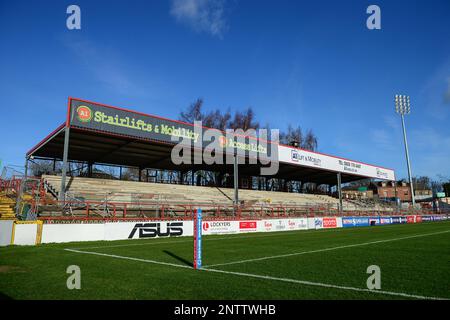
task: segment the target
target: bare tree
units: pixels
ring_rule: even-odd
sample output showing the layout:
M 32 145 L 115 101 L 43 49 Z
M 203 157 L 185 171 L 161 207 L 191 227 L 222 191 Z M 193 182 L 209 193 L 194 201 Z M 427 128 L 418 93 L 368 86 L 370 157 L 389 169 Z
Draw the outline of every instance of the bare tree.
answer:
M 254 110 L 250 107 L 242 111 L 236 111 L 233 115 L 229 109 L 224 113 L 220 108 L 209 112 L 203 112 L 203 101 L 200 97 L 188 107 L 186 111 L 180 113 L 180 120 L 190 123 L 200 119 L 205 127 L 215 128 L 224 131 L 227 129 L 241 129 L 245 131 L 252 129 L 260 129 L 260 124 L 257 120 Z M 311 129 L 304 133 L 300 126 L 294 128 L 290 124 L 286 132 L 280 132 L 279 138 L 281 143 L 288 144 L 295 142 L 298 147 L 313 151 L 317 150 L 318 143 L 318 139 Z M 306 185 L 295 181 L 288 181 L 281 179 L 269 179 L 259 178 L 254 181 L 260 189 L 263 188 L 267 190 L 283 190 L 288 189 L 301 191 L 303 187 L 311 189 L 316 188 L 315 184 L 310 184 Z M 216 173 L 208 173 L 201 170 L 196 173 L 199 182 L 207 184 L 213 183 L 220 184 L 222 179 Z M 272 140 L 270 134 L 270 125 L 266 123 L 267 134 L 260 137 L 267 140 Z
M 306 134 L 302 147 L 305 149 L 313 151 L 317 150 L 318 143 L 317 138 L 314 134 L 310 128 Z
M 125 168 L 122 173 L 122 180 L 131 181 L 135 181 L 139 179 L 139 169 L 137 168 Z
M 259 123 L 256 119 L 255 113 L 251 107 L 248 108 L 242 112 L 238 111 L 234 114 L 233 120 L 229 122 L 229 128 L 234 129 L 241 129 L 245 131 L 249 129 L 258 129 L 259 127 Z
M 303 149 L 314 151 L 317 150 L 318 140 L 316 136 L 310 128 L 305 135 L 300 125 L 293 129 L 292 125 L 289 125 L 287 131 L 280 133 L 280 142 L 284 144 L 292 145 L 297 146 Z
M 446 196 L 450 196 L 450 180 L 449 182 L 443 183 L 442 186 L 444 193 L 445 191 Z
M 216 110 L 211 112 L 205 115 L 203 115 L 203 125 L 206 127 L 218 129 L 224 131 L 226 130 L 229 124 L 231 118 L 231 114 L 229 110 L 222 114 L 220 110 L 218 109 Z
M 32 161 L 30 166 L 30 170 L 33 176 L 39 177 L 43 175 L 44 174 L 53 174 L 53 175 L 58 173 L 62 171 L 60 165 L 55 166 L 55 170 L 54 171 L 53 165 L 53 161 L 49 160 L 35 160 L 33 161 Z
M 444 191 L 443 190 L 443 182 L 441 181 L 440 181 L 435 180 L 431 181 L 431 189 L 433 193 L 433 194 Z
M 181 112 L 180 115 L 180 120 L 185 122 L 192 123 L 195 121 L 199 121 L 203 120 L 204 114 L 203 116 L 202 109 L 203 103 L 203 99 L 199 98 L 196 101 L 189 106 L 186 112 Z
M 301 128 L 299 125 L 297 128 L 293 128 L 291 124 L 290 123 L 286 132 L 281 132 L 280 135 L 280 142 L 284 144 L 297 146 L 300 147 L 303 145 L 304 141 L 303 137 L 303 133 Z
M 413 177 L 412 179 L 413 185 L 415 190 L 427 190 L 431 189 L 431 180 L 429 177 L 425 176 L 421 176 L 417 177 Z

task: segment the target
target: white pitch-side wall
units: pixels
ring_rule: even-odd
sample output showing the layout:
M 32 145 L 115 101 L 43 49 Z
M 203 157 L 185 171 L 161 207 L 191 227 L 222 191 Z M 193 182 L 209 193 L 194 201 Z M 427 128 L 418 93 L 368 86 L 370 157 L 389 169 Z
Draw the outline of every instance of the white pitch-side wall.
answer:
M 81 223 L 77 224 L 44 224 L 42 232 L 42 243 L 61 243 L 66 242 L 89 241 L 104 240 L 104 224 L 98 223 Z
M 0 246 L 5 246 L 10 245 L 11 241 L 12 232 L 13 224 L 14 221 L 12 220 L 0 220 Z
M 44 224 L 43 226 L 41 243 L 62 243 L 67 242 L 136 239 L 147 239 L 177 236 L 193 236 L 193 221 L 144 221 L 142 222 L 118 222 L 96 223 L 56 224 Z M 202 228 L 203 235 L 260 232 L 267 232 L 300 230 L 342 227 L 342 218 L 328 217 L 322 217 L 320 218 L 280 218 L 276 219 L 228 221 L 203 221 Z M 19 229 L 19 236 L 17 244 L 34 244 L 36 239 L 36 231 L 37 225 L 33 224 L 29 225 L 16 225 L 16 233 Z
M 15 224 L 14 229 L 15 227 L 14 234 L 14 244 L 17 245 L 35 245 L 36 243 L 37 231 L 38 226 L 35 222 L 31 224 Z

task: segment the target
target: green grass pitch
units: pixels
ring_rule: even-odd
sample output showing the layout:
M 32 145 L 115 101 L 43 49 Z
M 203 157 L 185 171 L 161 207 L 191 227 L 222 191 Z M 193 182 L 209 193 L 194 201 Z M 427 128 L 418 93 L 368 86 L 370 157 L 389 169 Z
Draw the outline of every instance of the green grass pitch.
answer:
M 192 270 L 193 242 L 192 237 L 166 238 L 147 240 L 130 240 L 107 242 L 88 242 L 0 248 L 0 297 L 16 299 L 358 299 L 389 299 L 450 298 L 450 221 L 418 224 L 339 229 L 209 236 L 203 238 L 203 263 L 205 270 Z M 381 271 L 381 291 L 368 291 L 366 284 L 368 276 L 367 267 L 371 265 L 378 265 Z M 78 265 L 81 270 L 81 290 L 69 290 L 65 284 L 70 275 L 65 272 L 69 265 Z

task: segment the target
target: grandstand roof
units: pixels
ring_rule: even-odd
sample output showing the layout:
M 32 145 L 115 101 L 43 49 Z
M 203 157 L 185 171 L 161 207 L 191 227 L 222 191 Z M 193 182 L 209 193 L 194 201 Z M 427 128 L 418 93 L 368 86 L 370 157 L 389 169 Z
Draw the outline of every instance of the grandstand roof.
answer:
M 168 138 L 152 132 L 137 132 L 135 123 L 141 122 L 139 129 L 148 125 L 154 126 L 167 124 L 175 125 L 179 128 L 188 130 L 194 128 L 191 124 L 148 115 L 137 112 L 109 106 L 84 100 L 69 98 L 67 123 L 62 124 L 28 152 L 26 156 L 32 156 L 36 158 L 63 159 L 65 128 L 70 126 L 70 139 L 68 156 L 70 160 L 135 167 L 187 171 L 194 168 L 226 173 L 233 173 L 233 165 L 215 164 L 187 164 L 175 165 L 171 160 L 171 152 L 175 143 Z M 355 161 L 277 144 L 279 168 L 278 172 L 274 177 L 324 184 L 336 185 L 336 173 L 341 172 L 342 183 L 349 182 L 369 177 L 385 180 L 395 180 L 395 176 L 392 170 Z M 240 164 L 239 169 L 240 176 L 256 176 L 260 175 L 261 164 Z M 105 122 L 98 124 L 94 122 L 93 117 L 95 114 L 95 121 L 101 122 L 100 114 L 105 118 L 108 112 L 115 116 L 114 127 Z M 134 125 L 118 125 L 121 118 L 132 119 Z

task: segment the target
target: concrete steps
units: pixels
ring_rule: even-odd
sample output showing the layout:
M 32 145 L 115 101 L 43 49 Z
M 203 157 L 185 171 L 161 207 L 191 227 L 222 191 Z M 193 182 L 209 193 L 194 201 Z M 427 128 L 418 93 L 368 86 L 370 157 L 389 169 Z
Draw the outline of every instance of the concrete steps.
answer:
M 71 195 L 93 201 L 102 201 L 106 200 L 116 202 L 157 202 L 180 203 L 201 203 L 215 205 L 221 205 L 223 204 L 232 205 L 235 191 L 231 188 L 222 188 L 202 186 L 189 186 L 177 184 L 167 184 L 112 180 L 77 177 L 73 178 L 69 177 L 67 180 L 68 191 Z M 338 201 L 331 197 L 321 195 L 266 191 L 239 189 L 239 198 L 245 204 L 258 206 L 259 205 L 314 206 L 321 206 L 326 207 L 330 205 L 335 205 Z M 60 176 L 54 176 L 44 175 L 43 178 L 50 187 L 55 191 L 59 193 L 61 178 Z
M 1 195 L 0 198 L 0 220 L 10 220 L 15 219 L 15 209 L 14 211 L 15 205 L 15 201 L 5 196 L 6 195 Z

